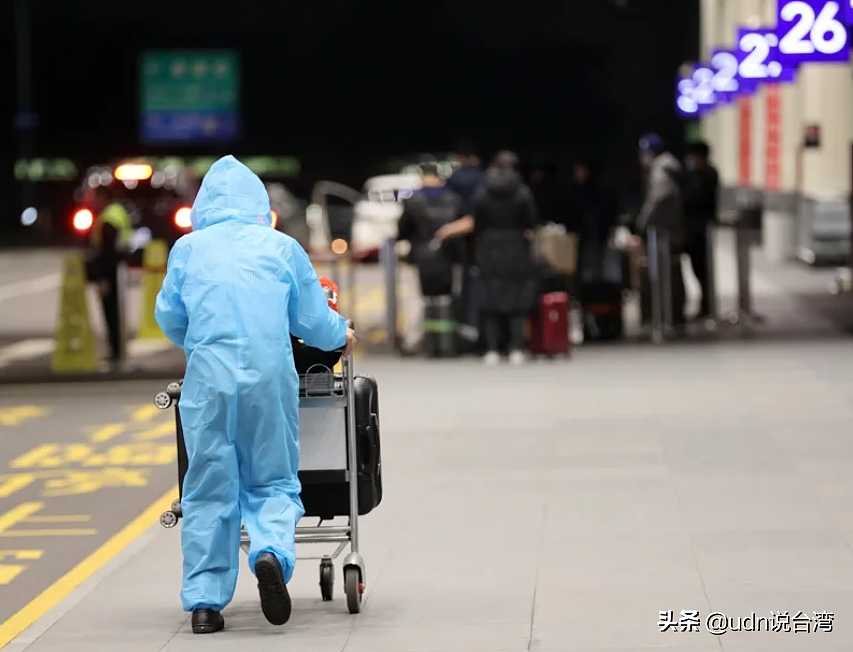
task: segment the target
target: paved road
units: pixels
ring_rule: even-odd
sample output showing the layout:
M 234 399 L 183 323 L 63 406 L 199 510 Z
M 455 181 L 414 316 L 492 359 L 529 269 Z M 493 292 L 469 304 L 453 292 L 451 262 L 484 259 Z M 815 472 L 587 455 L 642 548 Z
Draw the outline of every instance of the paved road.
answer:
M 241 649 L 265 652 L 543 652 L 666 649 L 690 652 L 848 651 L 853 648 L 853 488 L 850 425 L 853 420 L 853 348 L 848 337 L 812 342 L 736 342 L 666 348 L 632 347 L 580 351 L 572 361 L 486 369 L 474 360 L 436 362 L 369 359 L 361 367 L 380 381 L 384 502 L 361 522 L 362 549 L 367 563 L 367 593 L 363 611 L 357 618 L 345 613 L 339 564 L 335 600 L 324 604 L 318 595 L 316 562 L 300 562 L 293 580 L 294 616 L 285 628 L 270 627 L 260 613 L 256 588 L 243 556 L 236 598 L 225 612 L 227 631 L 212 637 L 193 636 L 178 600 L 181 560 L 178 531 L 150 530 L 130 554 L 80 587 L 76 594 L 9 647 L 16 652 L 186 652 Z M 705 620 L 713 610 L 742 620 L 754 613 L 764 617 L 764 631 L 734 631 L 715 637 L 706 631 Z M 766 632 L 772 613 L 779 612 L 777 632 Z M 663 631 L 670 611 L 679 631 Z M 85 512 L 79 501 L 68 513 Z
M 0 322 L 0 368 L 12 366 L 48 366 L 49 357 L 53 350 L 53 339 L 60 297 L 62 252 L 52 251 L 5 253 L 0 259 L 0 312 L 4 316 Z M 337 279 L 341 288 L 341 308 L 356 321 L 363 343 L 369 344 L 386 341 L 385 292 L 380 268 L 376 265 L 360 266 L 353 277 L 345 264 L 334 270 L 329 265 L 318 265 L 318 273 Z M 170 344 L 164 340 L 130 340 L 129 357 L 143 366 L 171 365 L 176 358 Z M 132 272 L 129 286 L 127 323 L 130 334 L 134 333 L 139 322 L 142 299 L 139 272 Z M 401 324 L 407 313 L 414 314 L 417 310 L 414 288 L 415 280 L 409 269 L 402 269 L 400 290 Z M 90 321 L 100 343 L 104 341 L 104 327 L 97 297 L 90 288 L 88 299 Z
M 97 385 L 4 389 L 0 401 L 0 458 L 4 467 L 0 473 L 0 622 L 6 621 L 101 546 L 176 484 L 174 426 L 171 414 L 156 409 L 151 400 L 163 384 L 128 384 L 112 386 Z

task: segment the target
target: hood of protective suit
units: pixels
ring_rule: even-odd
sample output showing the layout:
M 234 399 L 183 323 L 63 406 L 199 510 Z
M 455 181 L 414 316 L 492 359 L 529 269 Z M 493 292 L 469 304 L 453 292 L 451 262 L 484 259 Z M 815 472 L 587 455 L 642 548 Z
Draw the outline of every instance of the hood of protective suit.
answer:
M 508 197 L 513 195 L 518 192 L 522 185 L 522 180 L 519 174 L 512 170 L 508 170 L 497 168 L 490 168 L 486 174 L 484 182 L 484 187 L 487 193 L 496 197 Z
M 269 197 L 263 182 L 249 168 L 229 154 L 215 162 L 204 177 L 192 209 L 191 218 L 193 230 L 197 231 L 225 221 L 238 221 L 248 223 L 259 223 L 270 227 L 272 223 Z

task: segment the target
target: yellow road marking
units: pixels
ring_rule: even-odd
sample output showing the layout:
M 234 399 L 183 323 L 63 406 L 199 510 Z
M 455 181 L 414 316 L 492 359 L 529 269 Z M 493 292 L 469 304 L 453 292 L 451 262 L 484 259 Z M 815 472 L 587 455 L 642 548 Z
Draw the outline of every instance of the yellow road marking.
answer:
M 0 550 L 0 559 L 8 557 L 12 557 L 18 560 L 37 560 L 43 557 L 44 551 L 42 550 Z
M 138 408 L 133 411 L 131 417 L 134 422 L 138 423 L 150 421 L 162 413 L 162 412 L 159 408 L 152 404 L 150 405 L 146 405 Z
M 28 568 L 24 565 L 8 565 L 4 564 L 0 566 L 0 585 L 8 585 L 16 578 Z
M 32 516 L 25 519 L 25 522 L 30 523 L 65 523 L 78 522 L 78 523 L 91 521 L 91 516 L 87 515 L 60 515 L 58 516 Z
M 6 408 L 0 409 L 0 425 L 5 426 L 17 426 L 27 419 L 33 419 L 45 416 L 48 411 L 38 406 L 30 405 L 25 405 L 12 408 Z
M 122 423 L 115 423 L 102 426 L 97 428 L 90 437 L 90 441 L 94 443 L 101 443 L 106 442 L 124 433 L 128 430 L 128 424 Z
M 98 533 L 96 529 L 47 529 L 43 530 L 15 530 L 0 532 L 0 537 L 7 538 L 44 537 L 84 536 L 92 536 Z
M 175 430 L 176 426 L 174 420 L 170 418 L 170 420 L 158 425 L 158 426 L 136 434 L 133 438 L 138 441 L 148 441 L 162 438 L 168 435 L 175 435 Z
M 0 533 L 2 533 L 33 515 L 44 507 L 44 503 L 32 502 L 27 502 L 19 505 L 0 516 Z
M 178 488 L 176 485 L 83 561 L 50 586 L 28 604 L 0 626 L 0 650 L 22 632 L 53 608 L 72 591 L 101 568 L 155 523 L 161 514 L 169 509 L 172 502 L 178 496 Z

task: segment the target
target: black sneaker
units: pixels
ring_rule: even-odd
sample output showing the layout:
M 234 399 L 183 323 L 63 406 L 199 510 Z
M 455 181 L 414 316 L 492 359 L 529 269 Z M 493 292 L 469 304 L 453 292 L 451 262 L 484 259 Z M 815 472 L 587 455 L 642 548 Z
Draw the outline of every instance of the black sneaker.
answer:
M 218 632 L 224 628 L 224 618 L 219 612 L 208 609 L 200 609 L 192 612 L 192 630 L 194 634 L 206 634 Z
M 292 603 L 284 581 L 281 567 L 275 556 L 270 553 L 263 553 L 258 558 L 255 564 L 255 574 L 257 579 L 262 611 L 269 623 L 279 626 L 288 622 L 292 611 Z

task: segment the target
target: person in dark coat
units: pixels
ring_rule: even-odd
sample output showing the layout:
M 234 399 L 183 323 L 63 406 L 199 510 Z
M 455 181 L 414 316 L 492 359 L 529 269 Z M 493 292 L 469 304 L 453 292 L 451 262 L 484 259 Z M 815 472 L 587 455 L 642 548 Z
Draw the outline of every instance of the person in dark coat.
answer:
M 472 208 L 472 201 L 475 194 L 482 184 L 485 173 L 481 166 L 480 160 L 473 145 L 466 143 L 461 143 L 457 149 L 455 156 L 459 166 L 447 181 L 447 187 L 452 190 L 462 199 L 466 215 L 470 215 Z
M 475 262 L 480 271 L 482 285 L 478 303 L 483 314 L 483 324 L 487 352 L 485 358 L 486 364 L 494 364 L 500 361 L 499 351 L 503 341 L 508 340 L 510 362 L 514 364 L 524 363 L 526 355 L 525 327 L 528 316 L 535 306 L 538 292 L 538 281 L 532 244 L 533 231 L 537 225 L 537 212 L 532 192 L 519 175 L 519 159 L 514 153 L 504 151 L 498 154 L 487 171 L 483 184 L 472 200 L 472 214 L 440 229 L 436 236 L 440 240 L 473 233 L 475 245 Z
M 717 221 L 719 182 L 718 173 L 709 160 L 710 148 L 706 142 L 698 142 L 689 147 L 686 159 L 684 203 L 686 235 L 685 248 L 693 273 L 701 287 L 701 307 L 696 319 L 705 319 L 711 316 L 710 292 L 708 274 L 708 246 L 707 231 L 708 225 Z
M 398 241 L 408 241 L 411 246 L 410 262 L 418 269 L 421 291 L 424 297 L 451 295 L 453 265 L 459 262 L 461 258 L 457 242 L 450 242 L 434 247 L 434 236 L 441 227 L 457 220 L 466 214 L 462 198 L 447 186 L 440 176 L 436 164 L 421 165 L 422 187 L 403 203 L 403 213 L 398 224 Z

